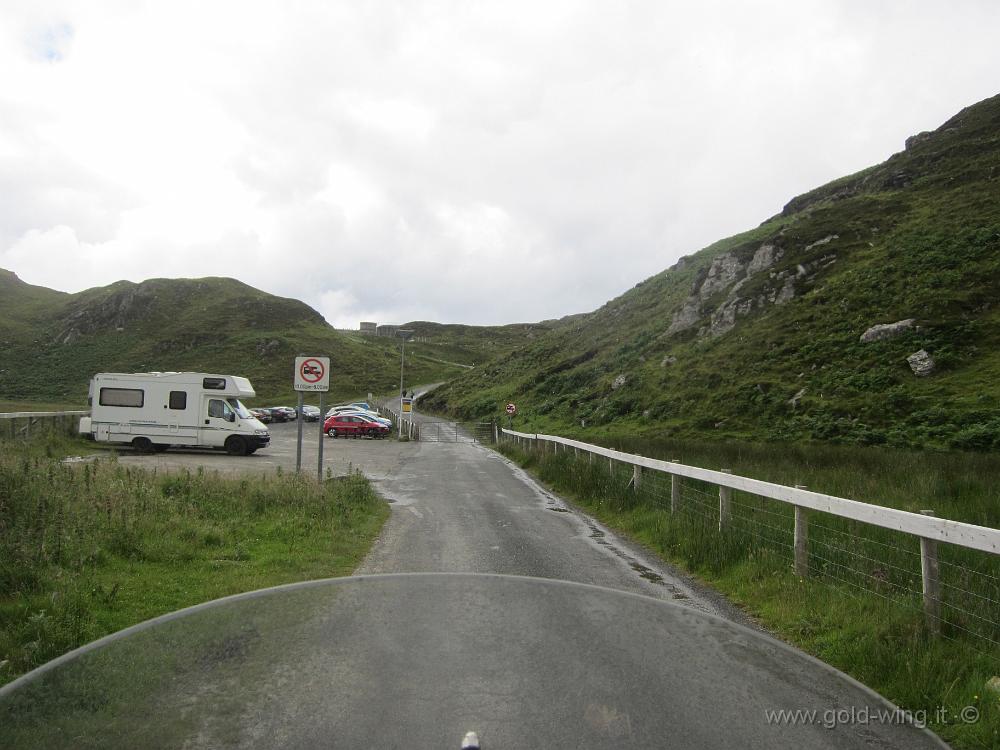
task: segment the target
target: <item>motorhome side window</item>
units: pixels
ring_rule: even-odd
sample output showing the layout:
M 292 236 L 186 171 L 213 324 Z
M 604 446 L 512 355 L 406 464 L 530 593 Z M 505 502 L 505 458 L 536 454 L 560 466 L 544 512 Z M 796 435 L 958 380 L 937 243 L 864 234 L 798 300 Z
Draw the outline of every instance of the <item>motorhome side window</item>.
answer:
M 169 398 L 169 408 L 173 410 L 185 410 L 186 408 L 187 392 L 183 391 L 170 391 Z
M 144 391 L 141 389 L 131 389 L 121 388 L 103 387 L 100 389 L 99 402 L 100 406 L 133 407 L 138 408 L 143 406 L 144 402 Z
M 203 388 L 207 390 L 225 390 L 226 386 L 226 382 L 225 378 L 208 377 L 203 379 Z
M 211 399 L 209 402 L 208 417 L 228 419 L 229 421 L 233 421 L 233 417 L 231 417 L 234 413 L 232 409 L 225 401 L 217 399 Z

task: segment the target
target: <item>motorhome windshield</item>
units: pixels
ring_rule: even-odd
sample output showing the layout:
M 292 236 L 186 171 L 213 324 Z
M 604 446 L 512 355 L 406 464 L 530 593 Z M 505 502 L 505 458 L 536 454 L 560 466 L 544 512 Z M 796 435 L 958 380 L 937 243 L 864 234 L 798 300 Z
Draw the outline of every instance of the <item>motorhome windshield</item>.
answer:
M 227 401 L 236 413 L 241 419 L 249 419 L 251 416 L 246 407 L 236 398 L 228 398 Z

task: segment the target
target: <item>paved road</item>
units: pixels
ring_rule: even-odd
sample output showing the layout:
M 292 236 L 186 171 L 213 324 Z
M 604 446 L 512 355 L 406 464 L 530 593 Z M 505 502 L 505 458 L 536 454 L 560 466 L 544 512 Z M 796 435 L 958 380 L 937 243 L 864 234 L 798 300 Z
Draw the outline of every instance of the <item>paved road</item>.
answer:
M 376 488 L 392 505 L 392 514 L 358 574 L 418 572 L 468 572 L 522 575 L 593 584 L 680 602 L 707 612 L 739 618 L 739 613 L 716 597 L 692 585 L 684 577 L 626 543 L 601 524 L 568 506 L 504 457 L 481 444 L 468 442 L 419 442 L 410 455 L 382 475 L 373 477 Z
M 761 747 L 898 748 L 941 747 L 931 735 L 891 723 L 850 720 L 846 717 L 887 709 L 881 699 L 815 661 L 735 624 L 744 619 L 734 607 L 561 501 L 500 455 L 479 444 L 326 439 L 325 465 L 338 474 L 360 468 L 391 504 L 392 514 L 358 574 L 455 573 L 509 574 L 595 585 L 681 605 L 557 594 L 506 578 L 419 582 L 405 576 L 394 583 L 361 583 L 357 599 L 340 596 L 317 617 L 304 616 L 302 633 L 283 625 L 281 662 L 235 708 L 243 745 L 303 747 L 376 744 L 384 747 L 441 746 L 463 728 L 486 728 L 496 747 Z M 294 425 L 275 425 L 272 448 L 242 459 L 195 452 L 121 458 L 162 467 L 204 465 L 237 474 L 294 467 Z M 817 711 L 818 723 L 798 727 L 776 726 L 765 721 L 765 709 Z M 212 746 L 211 717 L 191 747 Z M 303 462 L 314 471 L 316 426 Z M 218 677 L 220 695 L 242 679 Z
M 483 445 L 467 442 L 452 443 L 402 442 L 387 440 L 324 438 L 324 470 L 339 475 L 360 469 L 392 506 L 392 515 L 358 573 L 451 572 L 495 573 L 531 576 L 600 585 L 673 601 L 744 623 L 746 618 L 722 598 L 685 578 L 548 492 L 512 462 Z M 234 476 L 295 470 L 297 425 L 287 423 L 271 425 L 272 445 L 250 457 L 234 457 L 212 451 L 171 450 L 164 454 L 140 455 L 124 449 L 119 460 L 162 470 L 203 468 Z M 302 465 L 305 472 L 317 472 L 319 425 L 305 424 Z M 429 421 L 425 416 L 415 415 L 417 421 Z

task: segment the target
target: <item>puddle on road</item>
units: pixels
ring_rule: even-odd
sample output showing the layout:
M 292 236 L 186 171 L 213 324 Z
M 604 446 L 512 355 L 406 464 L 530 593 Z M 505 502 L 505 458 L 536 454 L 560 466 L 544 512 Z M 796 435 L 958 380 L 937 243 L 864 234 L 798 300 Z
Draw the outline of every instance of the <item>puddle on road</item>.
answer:
M 646 566 L 634 561 L 632 561 L 629 566 L 640 575 L 643 579 L 659 584 L 664 584 L 664 580 L 662 576 L 658 574 Z

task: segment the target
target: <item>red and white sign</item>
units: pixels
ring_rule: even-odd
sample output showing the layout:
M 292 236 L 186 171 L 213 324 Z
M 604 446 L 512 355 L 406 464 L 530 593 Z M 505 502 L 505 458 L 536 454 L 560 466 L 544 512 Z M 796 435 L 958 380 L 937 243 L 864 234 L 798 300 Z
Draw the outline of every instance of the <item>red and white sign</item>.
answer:
M 330 357 L 297 357 L 295 361 L 294 380 L 294 390 L 299 391 L 325 392 L 329 390 L 330 364 Z
M 516 412 L 516 407 L 514 403 L 508 403 L 506 406 L 506 413 L 513 416 Z

